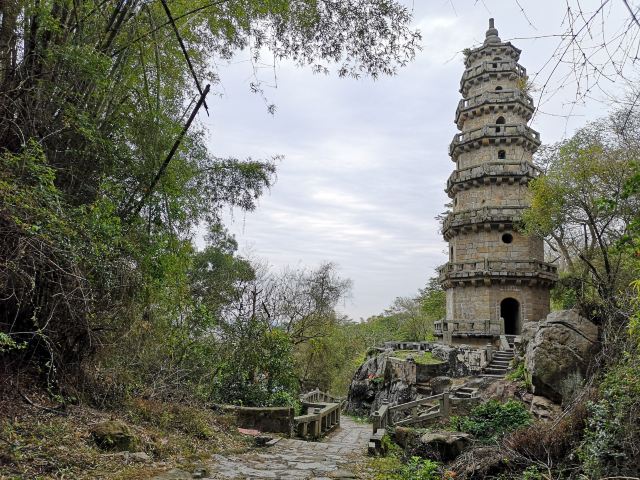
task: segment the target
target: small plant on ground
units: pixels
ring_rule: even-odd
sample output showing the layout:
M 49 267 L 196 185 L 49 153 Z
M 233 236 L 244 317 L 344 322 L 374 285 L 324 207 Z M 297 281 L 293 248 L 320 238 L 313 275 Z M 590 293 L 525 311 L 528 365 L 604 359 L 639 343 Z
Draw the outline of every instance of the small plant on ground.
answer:
M 438 480 L 442 478 L 440 466 L 438 463 L 428 459 L 424 459 L 420 457 L 413 456 L 406 465 L 402 468 L 402 476 L 399 478 L 410 480 Z
M 440 464 L 434 461 L 416 456 L 411 457 L 408 461 L 404 461 L 405 457 L 401 448 L 395 443 L 394 443 L 389 435 L 385 435 L 382 439 L 382 450 L 386 453 L 382 456 L 371 459 L 370 466 L 375 474 L 375 479 L 380 480 L 438 480 L 443 478 L 442 470 Z
M 505 434 L 523 427 L 530 425 L 532 421 L 532 416 L 527 410 L 525 405 L 518 401 L 512 400 L 502 403 L 495 400 L 491 400 L 474 408 L 468 416 L 456 417 L 452 417 L 452 425 L 456 430 L 470 433 L 480 440 L 491 441 L 501 438 Z
M 513 370 L 507 374 L 506 378 L 509 380 L 519 382 L 524 387 L 528 389 L 531 387 L 531 381 L 527 374 L 524 362 L 522 361 L 518 361 L 512 364 Z
M 523 471 L 522 480 L 541 480 L 544 478 L 538 468 L 539 467 L 533 466 L 529 466 L 528 468 Z

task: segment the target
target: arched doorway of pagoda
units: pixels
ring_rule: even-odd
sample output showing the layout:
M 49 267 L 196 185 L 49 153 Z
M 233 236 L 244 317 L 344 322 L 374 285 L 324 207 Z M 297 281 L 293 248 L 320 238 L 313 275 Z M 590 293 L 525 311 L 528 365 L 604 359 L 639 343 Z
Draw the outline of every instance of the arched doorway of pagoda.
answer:
M 507 335 L 520 335 L 520 304 L 515 298 L 505 298 L 500 304 L 500 315 L 503 319 L 504 323 L 504 333 Z

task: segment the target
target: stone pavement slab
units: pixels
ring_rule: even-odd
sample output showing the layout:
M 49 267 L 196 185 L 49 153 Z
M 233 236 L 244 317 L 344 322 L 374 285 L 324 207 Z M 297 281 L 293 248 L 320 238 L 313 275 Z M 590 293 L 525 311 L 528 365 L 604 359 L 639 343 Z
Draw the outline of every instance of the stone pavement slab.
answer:
M 352 469 L 355 462 L 365 456 L 372 425 L 357 423 L 350 418 L 342 416 L 340 427 L 326 438 L 319 442 L 309 442 L 298 439 L 283 439 L 274 446 L 266 449 L 256 450 L 244 454 L 227 456 L 215 455 L 209 465 L 209 479 L 249 479 L 304 480 L 354 479 L 359 478 Z

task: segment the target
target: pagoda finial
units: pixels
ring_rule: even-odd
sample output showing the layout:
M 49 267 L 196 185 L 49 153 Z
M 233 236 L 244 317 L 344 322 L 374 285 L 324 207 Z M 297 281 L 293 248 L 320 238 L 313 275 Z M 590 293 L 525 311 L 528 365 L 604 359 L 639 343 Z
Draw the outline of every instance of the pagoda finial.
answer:
M 499 43 L 501 43 L 501 39 L 498 35 L 498 31 L 495 27 L 494 18 L 489 18 L 489 27 L 486 33 L 486 38 L 484 42 L 485 45 Z

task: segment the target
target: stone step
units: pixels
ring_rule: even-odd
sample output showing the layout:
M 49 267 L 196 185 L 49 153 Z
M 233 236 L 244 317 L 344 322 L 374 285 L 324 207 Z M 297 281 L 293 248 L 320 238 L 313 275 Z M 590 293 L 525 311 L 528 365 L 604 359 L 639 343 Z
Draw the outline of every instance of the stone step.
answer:
M 500 366 L 509 367 L 511 362 L 507 360 L 494 360 L 489 364 L 492 366 Z
M 461 391 L 466 392 L 473 392 L 477 391 L 477 388 L 467 387 L 461 387 L 456 390 L 459 392 Z
M 486 367 L 488 368 L 485 369 L 485 373 L 498 375 L 499 374 L 503 375 L 507 373 L 507 369 Z
M 472 398 L 473 394 L 474 393 L 468 392 L 464 392 L 456 391 L 453 396 L 455 398 Z
M 501 378 L 504 378 L 504 375 L 495 374 L 485 373 L 483 374 L 481 374 L 480 377 Z

